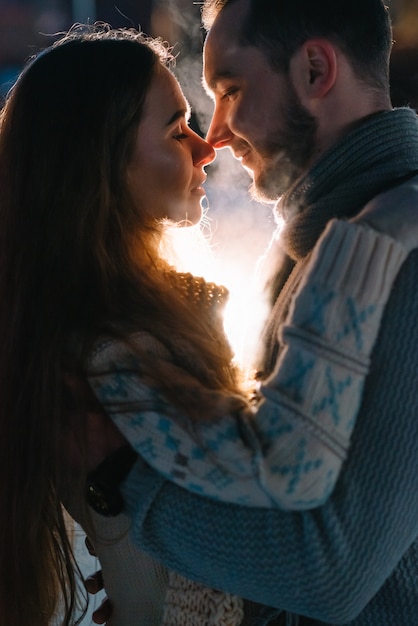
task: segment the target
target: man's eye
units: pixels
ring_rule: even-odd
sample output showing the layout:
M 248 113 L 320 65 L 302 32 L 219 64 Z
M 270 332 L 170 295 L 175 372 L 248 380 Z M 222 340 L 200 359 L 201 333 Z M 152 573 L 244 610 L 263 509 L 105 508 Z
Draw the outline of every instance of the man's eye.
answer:
M 222 98 L 222 100 L 233 100 L 236 95 L 238 91 L 238 88 L 236 87 L 231 87 L 223 93 Z

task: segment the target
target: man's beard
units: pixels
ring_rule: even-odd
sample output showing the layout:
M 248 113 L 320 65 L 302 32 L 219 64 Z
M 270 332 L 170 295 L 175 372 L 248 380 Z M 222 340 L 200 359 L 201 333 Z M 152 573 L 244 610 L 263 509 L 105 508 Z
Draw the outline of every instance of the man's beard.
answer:
M 317 128 L 316 120 L 301 104 L 291 84 L 288 84 L 289 96 L 279 115 L 283 123 L 283 128 L 277 131 L 259 152 L 265 164 L 259 176 L 253 182 L 250 189 L 250 193 L 255 200 L 263 202 L 275 201 L 288 190 L 293 183 L 302 175 L 309 165 L 315 149 L 315 136 Z

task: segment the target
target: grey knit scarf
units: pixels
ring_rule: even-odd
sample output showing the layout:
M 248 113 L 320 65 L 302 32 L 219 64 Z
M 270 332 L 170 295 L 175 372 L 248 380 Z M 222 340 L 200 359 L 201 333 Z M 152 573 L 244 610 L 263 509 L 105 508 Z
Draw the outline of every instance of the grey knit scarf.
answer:
M 289 301 L 294 285 L 289 279 L 296 264 L 309 254 L 329 220 L 335 217 L 348 218 L 356 215 L 371 198 L 418 172 L 418 117 L 411 108 L 399 108 L 390 111 L 377 113 L 365 119 L 322 157 L 320 161 L 279 200 L 275 211 L 285 219 L 285 225 L 280 234 L 279 244 L 284 253 L 281 262 L 269 284 L 270 300 L 273 310 L 263 336 L 264 349 L 258 364 L 261 378 L 269 374 L 277 359 L 279 347 L 276 340 L 278 330 L 287 312 Z
M 276 209 L 286 222 L 281 237 L 281 244 L 288 255 L 295 260 L 302 258 L 312 249 L 328 221 L 334 217 L 352 217 L 373 197 L 404 178 L 418 171 L 418 117 L 412 109 L 400 108 L 375 114 L 366 119 L 329 151 L 324 156 L 293 188 L 280 199 Z

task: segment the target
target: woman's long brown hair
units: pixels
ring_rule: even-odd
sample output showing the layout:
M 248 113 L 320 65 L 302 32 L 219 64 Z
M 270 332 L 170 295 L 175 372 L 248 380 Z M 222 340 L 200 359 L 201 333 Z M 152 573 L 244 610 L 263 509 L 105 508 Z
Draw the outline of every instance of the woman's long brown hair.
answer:
M 85 30 L 76 29 L 27 64 L 7 100 L 0 119 L 0 572 L 0 626 L 48 626 L 56 613 L 60 599 L 61 625 L 73 625 L 78 582 L 58 491 L 68 475 L 65 450 L 67 433 L 71 427 L 65 406 L 65 371 L 83 372 L 84 362 L 76 355 L 86 354 L 93 341 L 102 334 L 128 334 L 135 329 L 148 330 L 174 351 L 172 337 L 185 339 L 201 357 L 200 383 L 226 395 L 238 387 L 230 365 L 231 353 L 226 343 L 214 343 L 205 321 L 167 282 L 167 266 L 157 255 L 162 229 L 145 210 L 141 214 L 127 191 L 126 172 L 146 93 L 157 67 L 168 60 L 156 42 L 146 42 L 134 31 L 113 31 L 102 26 Z M 71 349 L 76 339 L 81 350 Z

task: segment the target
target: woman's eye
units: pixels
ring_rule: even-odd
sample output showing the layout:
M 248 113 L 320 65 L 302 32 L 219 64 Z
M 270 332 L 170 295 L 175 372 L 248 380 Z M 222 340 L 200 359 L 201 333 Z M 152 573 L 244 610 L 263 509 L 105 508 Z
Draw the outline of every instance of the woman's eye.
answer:
M 174 135 L 174 139 L 178 140 L 178 141 L 189 138 L 188 137 L 188 134 L 184 132 L 180 132 Z

